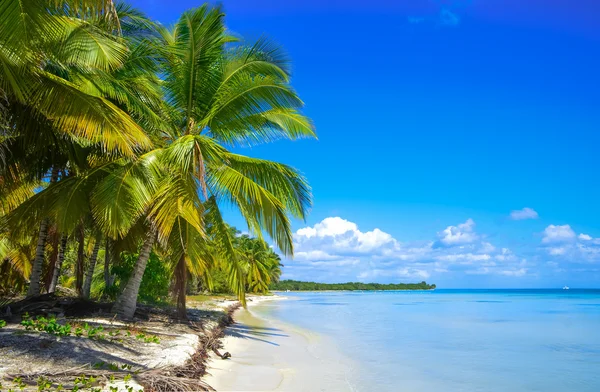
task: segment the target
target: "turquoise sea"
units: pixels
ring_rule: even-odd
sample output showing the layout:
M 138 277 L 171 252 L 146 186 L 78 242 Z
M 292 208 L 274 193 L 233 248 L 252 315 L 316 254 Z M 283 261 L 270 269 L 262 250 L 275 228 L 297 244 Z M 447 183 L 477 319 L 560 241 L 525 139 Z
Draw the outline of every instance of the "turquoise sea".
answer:
M 280 293 L 290 300 L 271 301 L 257 308 L 257 315 L 276 319 L 326 336 L 332 340 L 343 355 L 352 359 L 356 365 L 347 373 L 349 389 L 359 391 L 561 391 L 600 391 L 600 290 L 438 290 L 422 292 L 326 292 Z

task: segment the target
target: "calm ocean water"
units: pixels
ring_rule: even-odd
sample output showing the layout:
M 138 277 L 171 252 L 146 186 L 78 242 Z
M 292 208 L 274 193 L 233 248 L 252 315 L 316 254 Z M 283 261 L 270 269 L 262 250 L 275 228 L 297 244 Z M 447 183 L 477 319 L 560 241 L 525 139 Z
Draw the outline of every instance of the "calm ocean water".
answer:
M 290 301 L 273 301 L 259 311 L 266 317 L 274 317 L 282 321 L 329 336 L 344 355 L 352 358 L 358 365 L 348 371 L 349 382 L 359 391 L 561 391 L 600 391 L 600 290 L 439 290 L 427 292 L 362 292 L 286 293 Z

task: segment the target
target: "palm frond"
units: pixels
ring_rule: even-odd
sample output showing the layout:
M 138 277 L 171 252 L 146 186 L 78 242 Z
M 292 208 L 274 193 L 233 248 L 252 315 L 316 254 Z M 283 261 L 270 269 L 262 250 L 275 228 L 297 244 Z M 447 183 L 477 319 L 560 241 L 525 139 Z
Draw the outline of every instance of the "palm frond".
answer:
M 56 129 L 70 136 L 87 140 L 101 145 L 107 153 L 118 153 L 128 156 L 133 156 L 138 152 L 151 146 L 150 140 L 140 127 L 124 112 L 107 100 L 101 97 L 85 94 L 74 85 L 60 78 L 48 73 L 44 73 L 42 78 L 32 95 L 32 100 L 41 113 L 51 120 Z
M 227 165 L 222 165 L 217 167 L 212 167 L 207 171 L 209 187 L 214 193 L 218 200 L 228 202 L 238 208 L 244 217 L 249 228 L 255 235 L 262 237 L 262 230 L 265 230 L 284 254 L 293 255 L 293 245 L 290 220 L 287 215 L 285 205 L 274 194 L 239 171 Z
M 233 246 L 231 234 L 228 226 L 224 221 L 215 197 L 211 197 L 205 204 L 206 211 L 205 216 L 205 220 L 207 223 L 207 231 L 209 235 L 213 240 L 224 267 L 227 273 L 229 287 L 238 297 L 243 306 L 246 306 L 244 277 L 244 273 L 236 251 Z
M 228 166 L 247 177 L 267 190 L 285 205 L 287 211 L 299 219 L 304 219 L 308 211 L 312 204 L 312 198 L 311 189 L 306 179 L 295 169 L 289 166 L 279 163 L 267 160 L 253 158 L 241 155 L 228 153 L 224 156 Z
M 156 168 L 157 160 L 155 153 L 149 153 L 134 162 L 119 161 L 112 164 L 108 173 L 94 188 L 91 196 L 92 214 L 100 230 L 108 236 L 115 239 L 124 237 L 127 233 L 147 211 L 156 192 L 160 170 Z

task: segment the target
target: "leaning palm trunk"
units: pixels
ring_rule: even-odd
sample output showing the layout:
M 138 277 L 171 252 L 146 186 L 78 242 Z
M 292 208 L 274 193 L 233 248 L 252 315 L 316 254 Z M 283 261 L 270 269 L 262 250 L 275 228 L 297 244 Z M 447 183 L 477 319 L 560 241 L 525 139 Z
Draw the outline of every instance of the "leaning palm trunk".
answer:
M 175 274 L 176 281 L 175 282 L 175 287 L 174 291 L 177 298 L 177 310 L 178 318 L 183 320 L 187 319 L 186 300 L 187 273 L 187 268 L 185 259 L 185 255 L 182 255 L 179 260 L 176 267 Z
M 99 237 L 95 243 L 93 251 L 90 260 L 87 273 L 85 279 L 85 283 L 84 281 L 82 296 L 87 299 L 90 295 L 92 280 L 97 260 L 97 256 L 99 251 L 101 239 Z
M 61 238 L 59 251 L 57 260 L 54 267 L 53 272 L 52 278 L 49 287 L 48 292 L 51 293 L 55 292 L 58 280 L 62 266 L 65 256 L 66 247 L 67 243 L 67 235 L 63 234 Z
M 47 237 L 47 232 L 49 220 L 45 217 L 40 224 L 38 239 L 35 256 L 32 266 L 30 277 L 30 283 L 27 294 L 27 298 L 38 296 L 40 295 L 40 280 L 43 264 L 44 262 L 45 248 Z
M 134 267 L 132 275 L 128 281 L 124 290 L 118 298 L 113 307 L 112 311 L 122 318 L 129 319 L 133 318 L 136 309 L 138 293 L 141 283 L 152 248 L 156 238 L 156 232 L 152 228 L 147 234 L 143 244 L 137 261 Z

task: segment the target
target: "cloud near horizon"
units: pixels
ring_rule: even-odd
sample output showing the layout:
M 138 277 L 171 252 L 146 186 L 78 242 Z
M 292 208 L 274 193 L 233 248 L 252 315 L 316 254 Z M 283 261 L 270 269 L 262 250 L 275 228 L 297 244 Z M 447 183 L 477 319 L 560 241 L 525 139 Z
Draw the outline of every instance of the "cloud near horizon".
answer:
M 584 233 L 577 234 L 567 223 L 566 225 L 550 225 L 545 228 L 541 242 L 543 247 L 548 255 L 552 257 L 552 262 L 559 266 L 558 262 L 566 263 L 589 264 L 600 263 L 600 238 L 596 238 Z
M 508 248 L 498 248 L 486 240 L 486 236 L 475 232 L 476 223 L 470 218 L 464 222 L 448 226 L 426 240 L 403 242 L 378 228 L 368 231 L 361 231 L 356 223 L 337 217 L 328 217 L 311 227 L 300 228 L 294 235 L 295 255 L 294 260 L 286 263 L 284 278 L 321 280 L 326 281 L 380 281 L 380 282 L 425 280 L 442 274 L 491 275 L 502 277 L 521 277 L 528 274 L 528 266 L 526 260 L 517 256 Z

